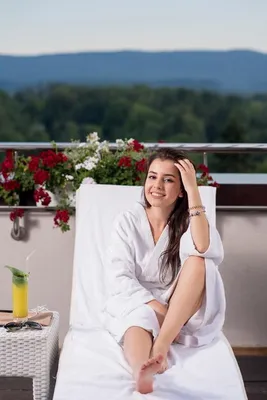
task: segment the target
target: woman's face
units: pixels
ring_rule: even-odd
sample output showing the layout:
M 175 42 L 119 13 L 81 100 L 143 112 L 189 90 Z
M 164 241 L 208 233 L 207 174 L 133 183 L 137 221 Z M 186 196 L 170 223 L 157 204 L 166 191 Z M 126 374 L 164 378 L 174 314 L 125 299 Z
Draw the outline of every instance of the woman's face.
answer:
M 179 172 L 173 161 L 167 160 L 155 159 L 151 164 L 149 168 L 148 174 L 145 183 L 145 195 L 147 200 L 152 207 L 158 207 L 169 208 L 174 205 L 178 197 L 182 197 L 183 194 L 182 191 L 181 181 Z

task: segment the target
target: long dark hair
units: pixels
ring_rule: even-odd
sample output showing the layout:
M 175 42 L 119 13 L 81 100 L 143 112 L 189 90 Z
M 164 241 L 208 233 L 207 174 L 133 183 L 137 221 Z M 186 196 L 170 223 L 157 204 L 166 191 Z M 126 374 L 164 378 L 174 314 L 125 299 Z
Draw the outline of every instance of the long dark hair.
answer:
M 160 278 L 162 282 L 165 282 L 167 274 L 171 271 L 171 277 L 168 284 L 171 284 L 175 279 L 180 268 L 181 262 L 179 253 L 180 247 L 180 240 L 183 233 L 187 230 L 189 221 L 188 214 L 188 199 L 187 194 L 184 188 L 182 180 L 180 175 L 182 193 L 183 191 L 183 197 L 178 197 L 175 204 L 174 208 L 169 217 L 167 223 L 169 227 L 169 240 L 167 248 L 161 255 L 160 260 L 161 260 L 160 267 Z M 170 160 L 176 162 L 187 157 L 185 153 L 172 148 L 163 148 L 165 149 L 160 149 L 150 155 L 146 164 L 146 173 L 145 182 L 147 178 L 150 166 L 154 160 L 158 159 L 163 160 Z M 145 207 L 150 208 L 151 206 L 147 200 L 144 192 Z

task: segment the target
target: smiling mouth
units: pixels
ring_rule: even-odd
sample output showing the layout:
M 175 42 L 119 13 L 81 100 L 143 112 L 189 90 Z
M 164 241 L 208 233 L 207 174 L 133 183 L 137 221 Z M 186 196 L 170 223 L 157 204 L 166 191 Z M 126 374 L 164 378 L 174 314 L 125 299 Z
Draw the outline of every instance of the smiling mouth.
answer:
M 154 192 L 150 192 L 150 194 L 154 197 L 161 198 L 159 197 L 163 197 L 166 195 Z

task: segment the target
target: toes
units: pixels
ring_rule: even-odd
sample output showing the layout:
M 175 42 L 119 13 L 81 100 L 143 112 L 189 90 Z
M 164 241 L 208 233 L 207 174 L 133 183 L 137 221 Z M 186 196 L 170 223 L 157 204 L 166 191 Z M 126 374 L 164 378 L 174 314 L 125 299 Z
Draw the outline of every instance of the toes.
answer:
M 162 363 L 164 358 L 163 355 L 159 354 L 156 358 L 156 362 L 158 363 Z
M 155 363 L 156 361 L 157 360 L 153 357 L 154 358 L 149 359 L 146 364 L 148 365 L 146 366 L 149 366 Z
M 141 368 L 141 370 L 144 370 L 145 369 L 156 362 L 155 358 L 152 358 L 150 359 L 146 362 L 145 362 Z
M 147 368 L 150 364 L 147 360 L 146 364 L 145 362 L 141 368 L 141 370 L 143 370 Z
M 142 371 L 143 371 L 147 368 L 153 365 L 154 364 L 162 364 L 163 360 L 164 362 L 164 357 L 160 354 L 156 356 L 151 358 L 146 362 L 142 365 L 141 370 Z
M 163 363 L 158 373 L 161 374 L 165 372 L 168 368 L 167 362 L 166 361 L 164 362 Z

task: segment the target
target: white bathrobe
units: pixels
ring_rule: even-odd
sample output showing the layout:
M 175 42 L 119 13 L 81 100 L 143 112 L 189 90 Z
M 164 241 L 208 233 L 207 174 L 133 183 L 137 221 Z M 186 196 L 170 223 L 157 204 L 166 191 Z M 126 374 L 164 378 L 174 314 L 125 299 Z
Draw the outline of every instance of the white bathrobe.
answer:
M 122 213 L 116 218 L 107 257 L 108 264 L 106 282 L 108 293 L 107 301 L 104 308 L 106 327 L 116 340 L 121 344 L 125 331 L 132 326 L 139 326 L 151 332 L 155 339 L 159 332 L 159 324 L 156 316 L 152 308 L 145 303 L 155 299 L 164 304 L 168 302 L 173 286 L 168 287 L 161 283 L 159 273 L 159 261 L 161 253 L 165 250 L 168 243 L 168 227 L 167 225 L 155 245 L 149 222 L 143 204 L 138 202 L 132 210 Z M 213 226 L 209 225 L 210 239 L 210 245 L 205 253 L 199 253 L 195 248 L 192 238 L 189 224 L 188 230 L 183 234 L 180 244 L 180 250 L 181 268 L 188 257 L 194 255 L 204 257 L 206 269 L 206 292 L 201 308 L 191 318 L 182 329 L 179 336 L 179 343 L 191 347 L 197 347 L 211 343 L 220 333 L 224 322 L 225 312 L 225 296 L 224 289 L 218 266 L 222 262 L 224 254 L 222 243 L 217 229 Z

